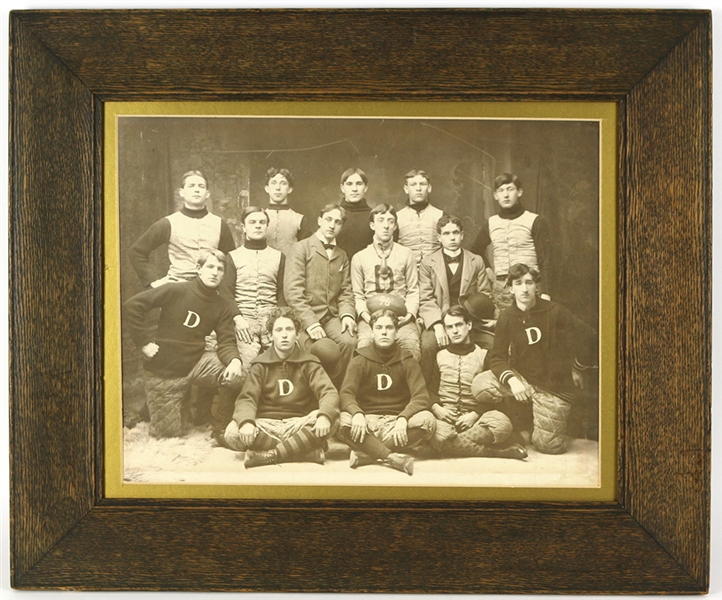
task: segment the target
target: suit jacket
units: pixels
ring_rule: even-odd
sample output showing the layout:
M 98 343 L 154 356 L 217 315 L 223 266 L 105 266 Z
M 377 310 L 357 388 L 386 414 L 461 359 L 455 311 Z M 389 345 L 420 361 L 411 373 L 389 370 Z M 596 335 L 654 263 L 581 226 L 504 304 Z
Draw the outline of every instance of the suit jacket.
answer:
M 355 318 L 356 314 L 350 276 L 350 263 L 345 251 L 338 247 L 334 247 L 330 261 L 322 242 L 315 234 L 293 245 L 287 254 L 284 279 L 284 292 L 287 304 L 294 309 L 304 329 L 318 322 L 328 314 L 338 317 L 347 314 Z
M 450 307 L 450 295 L 445 263 L 442 250 L 438 250 L 421 261 L 419 271 L 420 307 L 419 315 L 423 320 L 427 329 L 441 320 L 442 313 Z M 460 287 L 460 296 L 473 293 L 482 292 L 492 293 L 492 285 L 489 280 L 483 258 L 466 250 L 463 250 L 462 269 L 462 277 Z

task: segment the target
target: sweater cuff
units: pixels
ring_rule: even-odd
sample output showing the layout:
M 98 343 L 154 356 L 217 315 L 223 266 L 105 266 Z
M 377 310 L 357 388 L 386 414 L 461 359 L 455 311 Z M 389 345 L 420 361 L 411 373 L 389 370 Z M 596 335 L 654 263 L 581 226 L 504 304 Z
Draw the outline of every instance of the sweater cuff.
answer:
M 504 385 L 508 385 L 508 381 L 513 377 L 515 377 L 515 373 L 511 370 L 506 370 L 500 374 L 499 381 Z

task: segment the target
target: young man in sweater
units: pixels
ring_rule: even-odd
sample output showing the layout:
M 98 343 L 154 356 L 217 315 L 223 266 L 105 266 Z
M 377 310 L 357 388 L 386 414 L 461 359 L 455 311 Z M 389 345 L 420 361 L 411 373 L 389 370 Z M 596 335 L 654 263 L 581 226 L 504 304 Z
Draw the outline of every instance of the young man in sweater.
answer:
M 577 390 L 584 386 L 583 370 L 595 368 L 598 342 L 596 334 L 590 327 L 562 306 L 539 297 L 540 277 L 539 271 L 524 264 L 516 264 L 509 271 L 508 281 L 515 302 L 502 312 L 497 323 L 494 343 L 489 355 L 490 370 L 482 374 L 481 380 L 476 383 L 481 391 L 480 398 L 488 402 L 508 401 L 521 420 L 531 410 L 533 421 L 532 443 L 540 453 L 559 454 L 566 452 L 568 443 L 566 432 L 568 419 Z
M 547 285 L 552 277 L 551 267 L 549 259 L 549 231 L 547 223 L 543 217 L 524 209 L 520 201 L 523 191 L 519 177 L 510 173 L 504 173 L 495 179 L 495 190 L 493 196 L 499 206 L 499 213 L 489 218 L 478 233 L 471 250 L 478 255 L 484 256 L 489 244 L 492 248 L 493 269 L 496 278 L 495 287 L 495 294 L 500 309 L 509 306 L 512 300 L 508 293 L 504 291 L 510 268 L 517 263 L 525 264 L 539 271 L 543 278 L 539 288 L 542 298 L 549 300 Z
M 406 314 L 400 321 L 396 337 L 399 345 L 408 352 L 418 361 L 420 357 L 420 340 L 416 320 L 419 310 L 418 270 L 411 250 L 393 241 L 393 235 L 396 228 L 396 210 L 388 204 L 380 204 L 370 211 L 370 227 L 374 234 L 372 244 L 355 254 L 351 261 L 351 280 L 355 299 L 356 311 L 360 318 L 358 330 L 358 348 L 363 347 L 372 343 L 373 339 L 367 302 L 373 295 L 382 293 L 396 295 L 404 302 Z
M 380 463 L 413 475 L 413 458 L 399 451 L 431 438 L 435 430 L 436 422 L 429 410 L 429 398 L 419 364 L 396 343 L 398 320 L 394 312 L 385 309 L 374 312 L 369 318 L 373 334 L 373 344 L 358 349 L 349 366 L 341 392 L 340 438 L 352 448 L 349 467 L 354 468 L 364 465 Z
M 439 250 L 441 246 L 438 238 L 437 224 L 444 212 L 430 204 L 429 197 L 432 189 L 430 180 L 425 171 L 416 169 L 408 172 L 405 176 L 404 192 L 408 195 L 407 205 L 398 211 L 398 242 L 412 251 L 417 265 L 426 257 Z
M 183 201 L 183 209 L 161 219 L 151 226 L 130 248 L 130 261 L 144 287 L 157 287 L 169 282 L 193 280 L 196 275 L 196 266 L 201 252 L 210 249 L 218 249 L 225 254 L 234 249 L 235 245 L 230 228 L 221 218 L 208 212 L 206 202 L 210 196 L 206 178 L 200 171 L 195 170 L 184 173 L 179 194 Z M 150 264 L 150 256 L 154 249 L 168 243 L 168 257 L 171 264 L 166 275 L 160 278 L 154 274 Z
M 327 338 L 337 345 L 339 355 L 335 365 L 323 364 L 332 379 L 340 386 L 349 361 L 356 346 L 356 315 L 350 277 L 350 265 L 347 255 L 336 243 L 337 237 L 344 226 L 346 211 L 337 204 L 328 204 L 321 209 L 318 219 L 318 230 L 314 235 L 295 244 L 288 253 L 285 272 L 284 291 L 288 305 L 294 309 L 303 329 L 298 341 L 307 350 L 312 350 L 314 343 Z
M 220 387 L 219 406 L 222 412 L 232 406 L 242 380 L 242 368 L 235 342 L 232 318 L 232 307 L 217 291 L 224 273 L 225 263 L 223 254 L 217 250 L 206 250 L 199 255 L 196 271 L 196 278 L 192 281 L 171 283 L 139 293 L 124 303 L 124 323 L 135 343 L 141 350 L 145 359 L 147 403 L 151 417 L 150 432 L 154 437 L 175 437 L 183 434 L 182 405 L 191 384 L 212 388 Z M 159 325 L 155 333 L 144 326 L 149 311 L 160 308 Z M 205 338 L 213 331 L 217 332 L 218 352 L 205 352 Z M 218 415 L 218 421 L 228 420 L 228 413 Z
M 293 177 L 288 169 L 269 168 L 266 174 L 266 185 L 264 189 L 268 195 L 269 203 L 265 208 L 269 217 L 267 240 L 269 245 L 285 254 L 289 251 L 294 243 L 309 236 L 312 232 L 312 227 L 305 216 L 293 210 L 288 204 L 288 197 L 293 190 Z
M 437 352 L 448 345 L 450 341 L 441 315 L 452 306 L 460 304 L 460 298 L 473 294 L 486 294 L 491 301 L 492 285 L 488 278 L 483 258 L 461 248 L 464 237 L 462 221 L 456 216 L 442 215 L 437 224 L 437 231 L 442 248 L 422 260 L 419 268 L 420 314 L 424 324 L 424 330 L 421 336 L 421 361 L 422 371 L 426 374 L 432 373 Z M 476 330 L 472 330 L 471 335 L 476 338 Z
M 343 195 L 341 206 L 346 211 L 346 220 L 342 229 L 337 237 L 337 245 L 345 251 L 350 260 L 359 251 L 371 244 L 373 239 L 373 233 L 368 226 L 370 209 L 368 205 L 365 196 L 368 190 L 368 178 L 364 171 L 358 168 L 349 168 L 342 174 L 340 187 Z
M 513 431 L 511 420 L 500 408 L 499 404 L 480 402 L 475 396 L 474 378 L 482 373 L 487 352 L 471 341 L 472 317 L 463 307 L 457 305 L 449 308 L 444 314 L 442 320 L 449 339 L 449 344 L 438 352 L 428 389 L 432 404 L 431 410 L 437 419 L 435 435 L 431 446 L 436 449 L 441 457 L 496 457 L 522 459 L 527 457 L 526 450 L 520 445 L 507 443 Z
M 226 271 L 220 291 L 235 306 L 234 319 L 239 351 L 245 367 L 260 353 L 271 345 L 266 326 L 266 317 L 275 307 L 285 305 L 283 287 L 285 263 L 285 257 L 280 251 L 269 246 L 266 240 L 269 218 L 267 210 L 251 206 L 244 209 L 241 215 L 244 237 L 244 244 L 228 254 Z
M 339 397 L 336 389 L 316 357 L 303 351 L 296 343 L 300 325 L 291 308 L 276 308 L 268 318 L 268 329 L 273 341 L 271 348 L 253 360 L 248 376 L 236 403 L 232 421 L 228 425 L 225 432 L 225 441 L 231 449 L 246 452 L 244 462 L 246 468 L 294 461 L 323 463 L 325 459 L 323 449 L 326 440 L 337 428 Z

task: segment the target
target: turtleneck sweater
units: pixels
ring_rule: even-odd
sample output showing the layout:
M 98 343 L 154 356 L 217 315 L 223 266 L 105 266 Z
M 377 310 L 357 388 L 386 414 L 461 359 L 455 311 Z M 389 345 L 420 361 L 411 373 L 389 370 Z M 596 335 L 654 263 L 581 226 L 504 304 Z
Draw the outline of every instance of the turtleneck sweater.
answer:
M 373 232 L 370 228 L 370 220 L 369 216 L 371 209 L 368 205 L 366 200 L 364 199 L 354 203 L 349 203 L 344 199 L 340 204 L 342 208 L 346 211 L 346 220 L 336 240 L 338 246 L 344 250 L 350 260 L 354 254 L 371 244 L 373 237 Z

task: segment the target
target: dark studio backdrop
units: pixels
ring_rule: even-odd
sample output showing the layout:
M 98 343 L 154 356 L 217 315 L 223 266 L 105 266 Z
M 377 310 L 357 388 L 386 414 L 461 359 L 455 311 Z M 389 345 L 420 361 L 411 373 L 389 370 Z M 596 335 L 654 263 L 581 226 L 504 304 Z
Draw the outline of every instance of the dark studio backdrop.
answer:
M 482 222 L 497 210 L 492 195 L 494 177 L 504 172 L 517 173 L 523 185 L 522 206 L 545 217 L 549 225 L 554 276 L 548 281 L 551 297 L 598 330 L 599 304 L 599 124 L 591 121 L 383 119 L 124 117 L 119 119 L 118 172 L 122 301 L 143 289 L 128 259 L 128 249 L 154 222 L 181 207 L 178 191 L 183 172 L 199 168 L 208 178 L 210 193 L 209 210 L 223 217 L 230 225 L 237 244 L 241 244 L 240 211 L 248 204 L 266 205 L 265 172 L 269 167 L 288 168 L 294 176 L 294 188 L 288 204 L 315 222 L 319 208 L 328 203 L 341 201 L 340 176 L 349 167 L 360 167 L 369 177 L 368 203 L 371 207 L 384 201 L 400 208 L 404 203 L 404 174 L 413 168 L 427 171 L 432 183 L 431 202 L 445 211 L 463 217 L 465 231 L 464 247 L 470 247 Z M 136 412 L 144 399 L 140 375 L 140 354 L 124 335 L 123 352 L 124 412 Z M 167 272 L 166 248 L 159 248 L 152 257 L 158 278 Z

